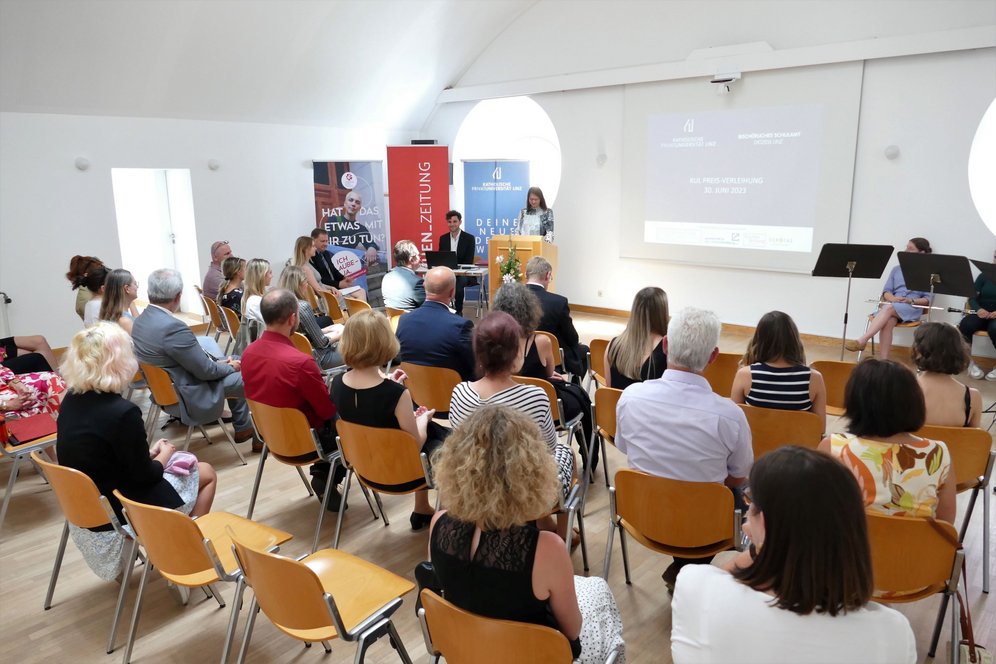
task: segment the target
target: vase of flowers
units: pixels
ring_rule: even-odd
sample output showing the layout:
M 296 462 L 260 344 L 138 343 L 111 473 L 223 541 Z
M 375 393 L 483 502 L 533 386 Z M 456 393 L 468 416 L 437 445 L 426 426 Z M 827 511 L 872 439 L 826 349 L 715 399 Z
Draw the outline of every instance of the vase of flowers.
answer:
M 515 249 L 509 237 L 508 256 L 499 255 L 495 257 L 501 276 L 502 283 L 509 283 L 515 281 L 522 281 L 523 277 L 521 269 L 521 261 L 518 257 Z

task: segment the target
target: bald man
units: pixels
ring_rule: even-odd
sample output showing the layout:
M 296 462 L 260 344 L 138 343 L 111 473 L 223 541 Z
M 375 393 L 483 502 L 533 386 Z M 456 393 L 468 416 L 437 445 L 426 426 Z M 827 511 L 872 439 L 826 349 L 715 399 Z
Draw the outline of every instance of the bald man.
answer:
M 424 279 L 426 299 L 422 306 L 401 316 L 396 333 L 400 343 L 400 360 L 427 366 L 445 367 L 457 371 L 463 380 L 473 380 L 475 376 L 471 338 L 472 322 L 450 311 L 449 304 L 455 294 L 456 277 L 449 267 L 436 267 L 427 272 Z

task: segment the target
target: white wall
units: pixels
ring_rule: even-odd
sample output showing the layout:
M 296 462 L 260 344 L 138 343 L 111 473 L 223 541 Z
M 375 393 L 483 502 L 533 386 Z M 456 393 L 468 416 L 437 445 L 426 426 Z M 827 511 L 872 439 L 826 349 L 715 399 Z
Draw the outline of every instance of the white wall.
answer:
M 45 334 L 53 345 L 64 345 L 81 325 L 73 310 L 74 295 L 64 277 L 71 255 L 97 255 L 111 267 L 121 267 L 110 172 L 113 167 L 190 169 L 202 271 L 209 261 L 208 248 L 213 240 L 230 240 L 235 254 L 246 258 L 263 257 L 281 265 L 290 256 L 294 239 L 315 226 L 311 159 L 385 159 L 385 145 L 405 143 L 411 137 L 382 131 L 160 119 L 4 113 L 0 115 L 0 287 L 14 299 L 9 308 L 11 330 L 16 334 Z M 73 166 L 76 156 L 89 158 L 92 167 L 82 173 Z M 209 158 L 221 162 L 218 172 L 207 169 Z

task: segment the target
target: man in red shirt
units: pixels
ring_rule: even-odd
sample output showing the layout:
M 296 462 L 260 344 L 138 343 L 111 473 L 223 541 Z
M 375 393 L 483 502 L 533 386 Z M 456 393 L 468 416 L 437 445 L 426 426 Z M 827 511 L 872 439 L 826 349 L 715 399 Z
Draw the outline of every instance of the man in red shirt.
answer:
M 296 408 L 306 416 L 311 427 L 316 431 L 323 448 L 327 451 L 335 449 L 333 421 L 336 411 L 314 357 L 296 350 L 289 337 L 298 329 L 298 299 L 287 289 L 274 289 L 263 296 L 260 308 L 266 327 L 261 337 L 248 346 L 242 356 L 242 374 L 246 398 L 275 407 Z M 329 463 L 319 462 L 311 466 L 312 484 L 320 500 L 323 495 L 329 472 Z M 327 509 L 337 512 L 341 497 L 336 489 L 332 489 Z M 336 483 L 345 475 L 337 472 Z

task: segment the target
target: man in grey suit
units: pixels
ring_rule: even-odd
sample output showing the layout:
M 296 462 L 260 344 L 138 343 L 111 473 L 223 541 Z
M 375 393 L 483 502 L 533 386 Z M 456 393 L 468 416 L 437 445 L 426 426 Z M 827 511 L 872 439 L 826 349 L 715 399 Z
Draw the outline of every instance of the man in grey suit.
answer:
M 202 348 L 188 325 L 173 315 L 178 310 L 183 286 L 181 275 L 175 269 L 161 269 L 153 272 L 148 278 L 148 294 L 150 305 L 133 322 L 132 336 L 138 361 L 165 369 L 170 375 L 178 395 L 182 421 L 199 423 L 215 421 L 221 417 L 224 399 L 228 400 L 235 432 L 234 437 L 235 442 L 243 442 L 253 437 L 253 430 L 244 396 L 240 360 L 231 358 L 212 358 Z
M 426 299 L 426 294 L 423 280 L 415 271 L 420 263 L 420 252 L 413 242 L 406 240 L 397 242 L 394 248 L 395 267 L 382 278 L 381 289 L 385 306 L 401 309 L 411 310 L 420 307 Z

